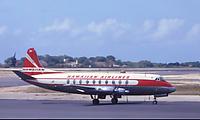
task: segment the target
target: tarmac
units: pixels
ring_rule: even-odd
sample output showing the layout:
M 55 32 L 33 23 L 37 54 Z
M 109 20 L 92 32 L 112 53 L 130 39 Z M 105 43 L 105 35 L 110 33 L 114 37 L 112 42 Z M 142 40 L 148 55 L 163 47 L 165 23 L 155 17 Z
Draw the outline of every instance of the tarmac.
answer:
M 140 118 L 200 118 L 200 102 L 174 102 L 160 101 L 157 105 L 153 105 L 152 102 L 148 101 L 147 102 L 141 101 L 127 102 L 129 103 L 123 102 L 119 102 L 119 104 L 114 105 L 109 102 L 111 101 L 106 101 L 98 105 L 91 105 L 91 101 L 71 100 L 14 100 L 0 99 L 0 118 L 74 118 L 102 118 L 116 118 L 114 119 L 123 118 L 133 118 L 131 119 Z

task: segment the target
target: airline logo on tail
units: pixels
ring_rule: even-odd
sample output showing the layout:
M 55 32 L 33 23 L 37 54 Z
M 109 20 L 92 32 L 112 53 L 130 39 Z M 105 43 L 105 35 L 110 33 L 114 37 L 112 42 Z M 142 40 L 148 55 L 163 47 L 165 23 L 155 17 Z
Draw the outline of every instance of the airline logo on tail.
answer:
M 34 48 L 30 48 L 27 50 L 27 54 L 23 64 L 23 71 L 21 71 L 27 75 L 31 75 L 30 76 L 34 75 L 45 74 L 60 73 L 62 72 L 54 71 L 49 69 L 45 69 L 41 64 L 39 61 L 37 54 Z
M 23 66 L 24 68 L 28 67 L 29 68 L 42 68 L 42 65 L 41 65 L 37 56 L 37 54 L 35 50 L 33 49 L 35 48 L 29 48 L 27 52 L 26 58 L 25 58 Z
M 23 64 L 23 73 L 27 74 L 28 75 L 32 75 L 43 74 L 43 73 L 45 69 L 43 67 L 40 63 L 36 52 L 34 49 L 35 48 L 30 48 L 27 50 L 27 54 Z

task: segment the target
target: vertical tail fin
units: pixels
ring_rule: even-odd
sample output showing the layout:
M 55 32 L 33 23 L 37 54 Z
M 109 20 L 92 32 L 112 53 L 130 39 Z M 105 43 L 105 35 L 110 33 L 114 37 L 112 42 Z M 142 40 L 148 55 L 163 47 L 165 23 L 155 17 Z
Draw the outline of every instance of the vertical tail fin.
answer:
M 29 68 L 40 68 L 44 67 L 40 64 L 36 51 L 35 52 L 34 48 L 30 48 L 27 50 L 27 54 L 25 59 L 23 65 L 24 68 L 28 67 Z
M 45 74 L 60 73 L 62 72 L 59 72 L 48 69 L 45 69 L 39 61 L 36 51 L 35 52 L 34 48 L 30 48 L 27 50 L 27 54 L 23 64 L 23 71 L 21 71 L 27 75 L 31 76 L 34 75 Z

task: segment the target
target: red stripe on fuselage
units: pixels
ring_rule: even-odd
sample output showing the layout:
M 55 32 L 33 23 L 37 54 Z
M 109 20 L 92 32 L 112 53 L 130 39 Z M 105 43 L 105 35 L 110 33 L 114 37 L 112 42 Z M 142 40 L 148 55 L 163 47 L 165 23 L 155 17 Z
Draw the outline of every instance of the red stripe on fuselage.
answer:
M 171 87 L 173 86 L 169 83 L 165 81 L 149 80 L 138 80 L 139 82 L 137 86 L 162 86 L 167 87 Z

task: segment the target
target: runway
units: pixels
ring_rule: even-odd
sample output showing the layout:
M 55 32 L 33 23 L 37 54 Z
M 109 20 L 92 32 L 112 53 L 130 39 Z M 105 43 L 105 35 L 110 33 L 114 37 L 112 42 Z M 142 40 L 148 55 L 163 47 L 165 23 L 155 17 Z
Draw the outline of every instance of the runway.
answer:
M 200 102 L 172 102 L 160 101 L 157 105 L 153 105 L 150 101 L 146 102 L 136 101 L 127 103 L 121 102 L 116 105 L 112 105 L 109 101 L 105 101 L 98 105 L 92 105 L 90 101 L 84 101 L 74 100 L 76 101 L 68 100 L 12 100 L 0 99 L 0 118 L 200 118 Z

